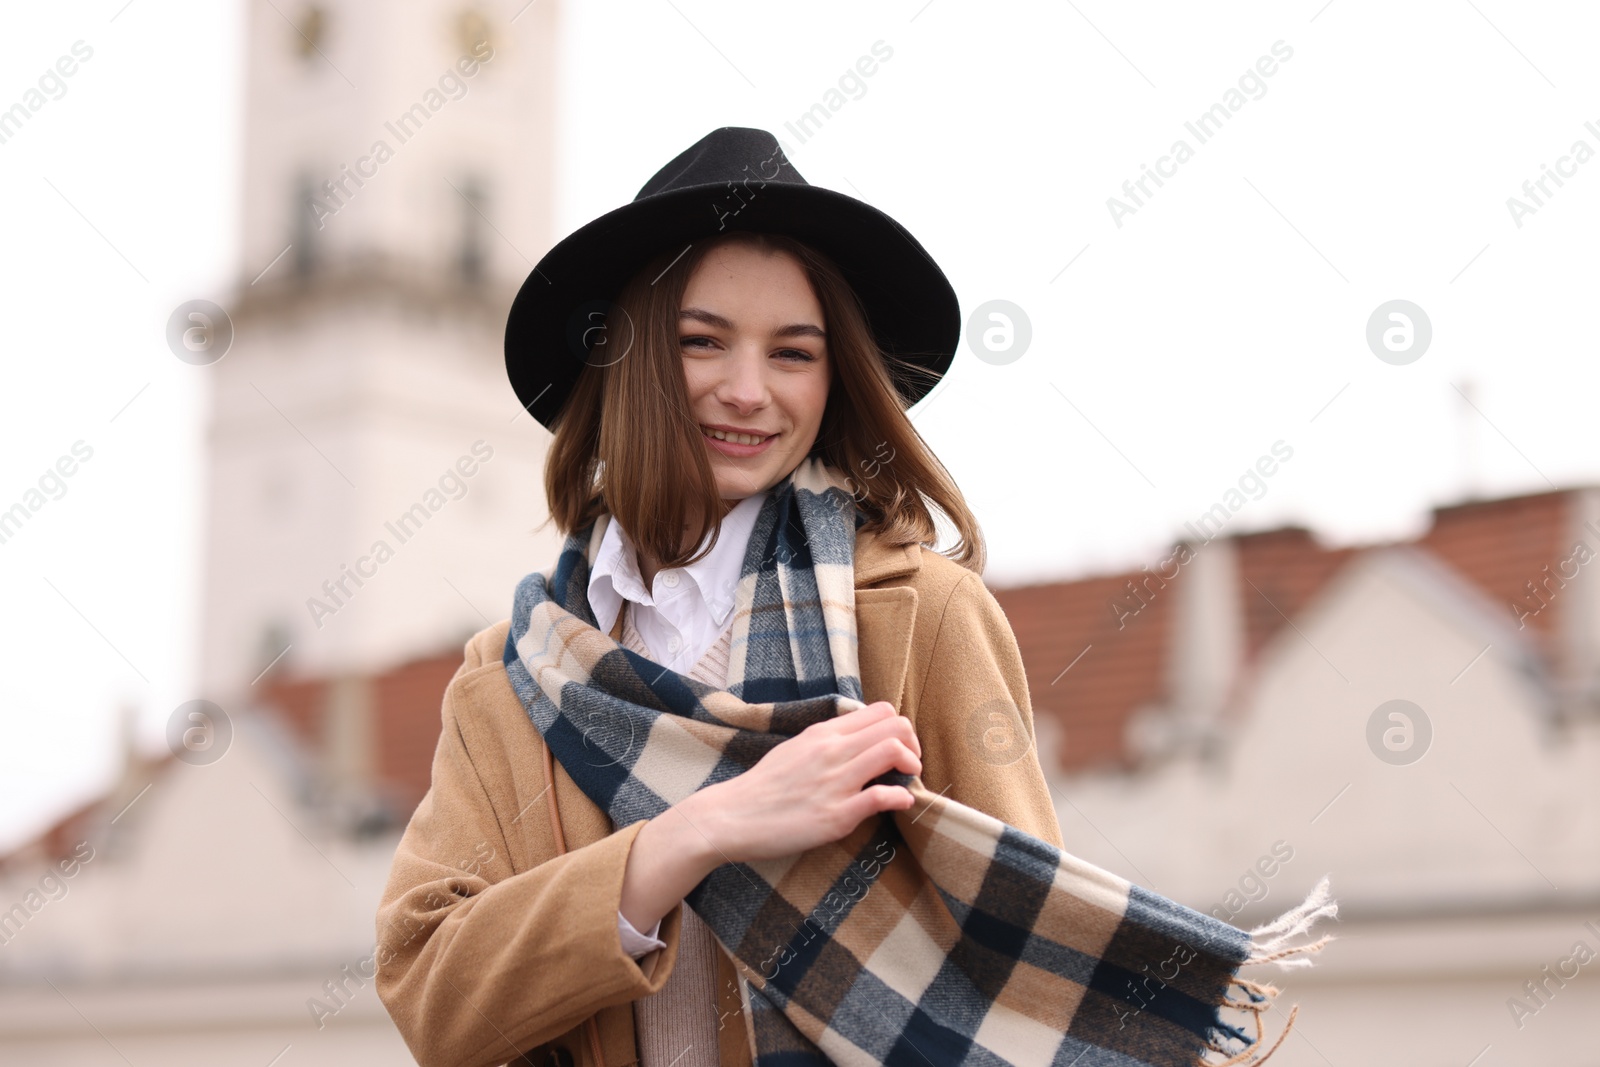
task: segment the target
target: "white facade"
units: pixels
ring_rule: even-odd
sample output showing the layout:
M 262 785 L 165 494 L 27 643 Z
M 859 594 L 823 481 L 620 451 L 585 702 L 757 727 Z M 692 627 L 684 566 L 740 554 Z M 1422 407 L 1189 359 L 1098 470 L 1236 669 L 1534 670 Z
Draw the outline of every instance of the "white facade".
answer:
M 1591 708 L 1559 712 L 1555 664 L 1543 663 L 1511 614 L 1425 552 L 1402 546 L 1357 555 L 1265 648 L 1218 723 L 1214 758 L 1183 754 L 1139 773 L 1054 777 L 1058 813 L 1068 850 L 1179 901 L 1247 928 L 1294 906 L 1325 873 L 1341 908 L 1335 937 L 1311 968 L 1285 972 L 1269 965 L 1242 972 L 1285 989 L 1280 1005 L 1301 1004 L 1300 1016 L 1275 1060 L 1292 1065 L 1581 1064 L 1600 1062 L 1593 1038 L 1600 1029 L 1600 721 Z M 1417 705 L 1432 728 L 1423 755 L 1410 764 L 1387 763 L 1368 743 L 1368 722 L 1380 705 L 1399 698 Z M 1421 729 L 1382 716 L 1401 757 L 1423 747 Z M 1598 581 L 1586 576 L 1561 593 L 1590 609 Z M 1216 626 L 1215 609 L 1237 602 L 1222 592 L 1208 612 L 1188 610 L 1184 617 Z M 1269 1041 L 1283 1028 L 1284 1013 L 1269 1013 Z M 1591 622 L 1578 612 L 1567 623 L 1592 634 Z M 1047 719 L 1040 750 L 1053 752 Z M 1576 509 L 1588 506 L 1592 493 L 1574 494 Z M 1199 584 L 1181 588 L 1181 596 L 1205 593 Z
M 559 549 L 552 529 L 531 533 L 547 516 L 541 486 L 546 431 L 520 410 L 503 371 L 503 323 L 517 287 L 550 244 L 556 4 L 531 5 L 511 24 L 441 0 L 396 7 L 358 0 L 299 9 L 297 31 L 273 4 L 250 3 L 243 237 L 232 350 L 213 366 L 202 693 L 227 707 L 287 647 L 279 673 L 328 676 L 377 670 L 438 649 L 506 614 L 515 582 Z
M 371 985 L 374 917 L 396 840 L 391 836 L 353 843 L 320 823 L 301 802 L 299 761 L 273 721 L 245 714 L 233 717 L 236 735 L 225 756 L 214 764 L 138 767 L 127 787 L 85 829 L 85 863 L 43 885 L 43 904 L 24 921 L 6 927 L 0 962 L 0 1055 L 3 1062 L 45 1065 L 269 1063 L 289 1046 L 281 1064 L 413 1063 Z M 29 891 L 40 890 L 45 868 L 21 868 L 0 879 L 0 901 L 27 906 Z

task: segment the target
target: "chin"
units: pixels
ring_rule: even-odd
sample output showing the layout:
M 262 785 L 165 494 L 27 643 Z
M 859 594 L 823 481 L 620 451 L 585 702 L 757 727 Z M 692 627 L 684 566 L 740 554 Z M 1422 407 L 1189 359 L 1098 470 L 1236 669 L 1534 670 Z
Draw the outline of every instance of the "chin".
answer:
M 795 467 L 798 463 L 786 462 L 769 466 L 759 471 L 740 468 L 715 472 L 719 495 L 725 499 L 742 499 L 753 494 L 766 491 L 782 479 L 784 475 Z
M 723 499 L 734 501 L 742 500 L 750 496 L 770 488 L 771 483 L 758 483 L 755 488 L 727 487 L 720 490 L 720 494 Z

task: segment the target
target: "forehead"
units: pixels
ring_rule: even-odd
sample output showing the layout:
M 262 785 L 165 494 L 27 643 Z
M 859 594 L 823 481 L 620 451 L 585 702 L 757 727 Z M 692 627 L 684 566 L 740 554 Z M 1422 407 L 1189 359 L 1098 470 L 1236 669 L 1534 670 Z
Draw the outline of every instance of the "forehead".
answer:
M 735 240 L 710 249 L 696 265 L 687 282 L 682 307 L 706 307 L 725 314 L 738 310 L 743 316 L 756 315 L 764 311 L 781 314 L 805 312 L 820 316 L 820 307 L 804 268 L 797 258 L 785 251 L 761 248 Z

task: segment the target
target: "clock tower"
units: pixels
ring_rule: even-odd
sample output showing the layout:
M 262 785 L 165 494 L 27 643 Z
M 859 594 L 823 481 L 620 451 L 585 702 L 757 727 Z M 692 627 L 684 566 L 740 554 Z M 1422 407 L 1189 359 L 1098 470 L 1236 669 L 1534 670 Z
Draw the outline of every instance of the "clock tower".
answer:
M 338 770 L 359 779 L 370 759 L 377 712 L 361 681 L 418 657 L 454 651 L 468 634 L 508 615 L 516 580 L 551 561 L 561 542 L 546 520 L 542 465 L 549 434 L 520 408 L 504 374 L 502 345 L 506 315 L 518 286 L 551 243 L 556 5 L 552 0 L 467 4 L 456 0 L 283 2 L 248 0 L 240 272 L 229 303 L 232 344 L 210 367 L 201 688 L 203 696 L 227 709 L 256 702 L 268 684 L 320 678 L 330 696 L 313 718 Z

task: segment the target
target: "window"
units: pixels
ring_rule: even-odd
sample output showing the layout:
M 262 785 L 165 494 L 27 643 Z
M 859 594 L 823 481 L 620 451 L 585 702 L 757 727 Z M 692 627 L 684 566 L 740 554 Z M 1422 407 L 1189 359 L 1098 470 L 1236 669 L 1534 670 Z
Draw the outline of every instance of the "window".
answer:
M 303 60 L 308 61 L 318 54 L 321 43 L 325 35 L 327 19 L 324 11 L 320 5 L 308 5 L 302 12 L 290 37 L 292 49 Z
M 484 274 L 486 255 L 484 232 L 487 226 L 484 218 L 487 198 L 482 178 L 475 174 L 468 177 L 459 185 L 461 206 L 460 244 L 458 255 L 458 268 L 464 281 L 471 283 L 480 281 Z
M 315 252 L 312 239 L 320 221 L 317 216 L 318 209 L 317 192 L 314 180 L 308 172 L 303 171 L 297 177 L 294 197 L 292 234 L 293 264 L 295 276 L 302 278 L 308 277 L 315 269 Z

